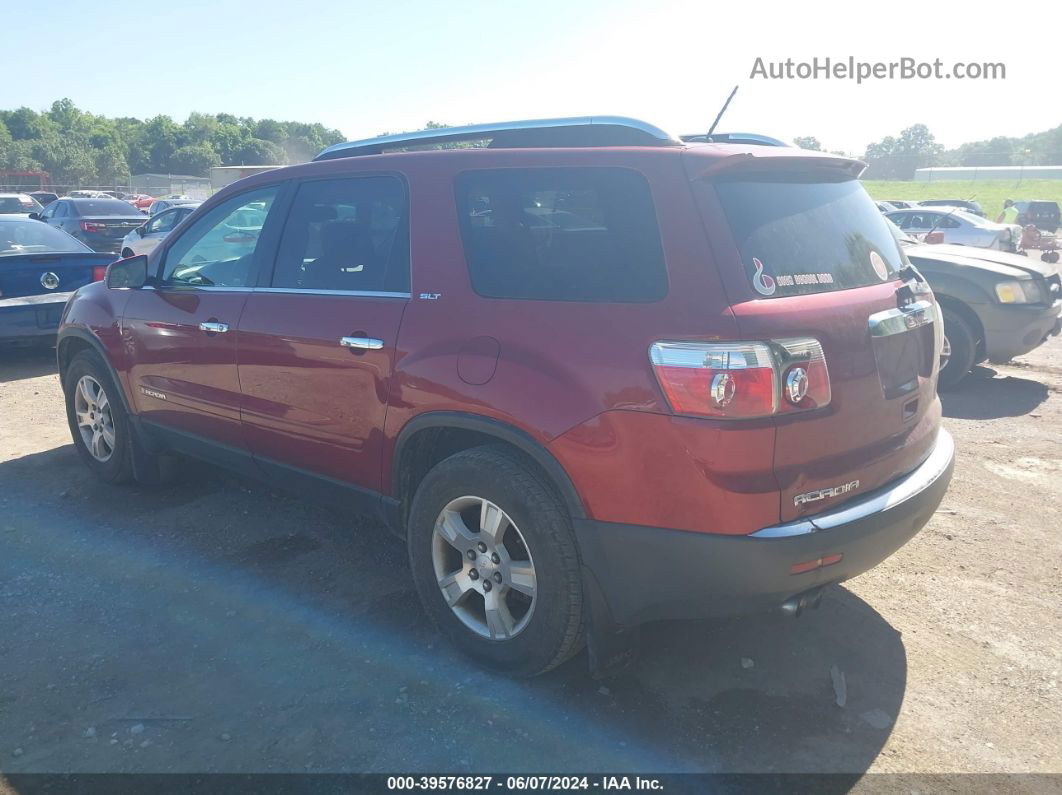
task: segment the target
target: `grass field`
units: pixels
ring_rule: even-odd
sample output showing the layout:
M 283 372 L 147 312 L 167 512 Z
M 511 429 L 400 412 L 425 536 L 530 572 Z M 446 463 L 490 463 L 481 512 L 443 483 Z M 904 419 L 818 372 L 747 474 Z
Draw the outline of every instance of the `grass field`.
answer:
M 876 200 L 898 199 L 903 200 L 915 200 L 947 198 L 973 199 L 979 202 L 990 220 L 995 220 L 1002 208 L 1004 199 L 1009 198 L 1016 200 L 1032 199 L 1057 201 L 1062 206 L 1062 180 L 1024 180 L 1019 183 L 1014 180 L 924 182 L 904 181 L 863 181 L 868 193 Z

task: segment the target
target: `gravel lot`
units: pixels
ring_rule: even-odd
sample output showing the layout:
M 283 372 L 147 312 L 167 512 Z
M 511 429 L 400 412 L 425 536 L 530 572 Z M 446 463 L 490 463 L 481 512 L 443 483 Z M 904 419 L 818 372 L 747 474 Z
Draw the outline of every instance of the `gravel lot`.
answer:
M 474 771 L 1045 772 L 1062 773 L 1062 345 L 1056 339 L 1011 365 L 983 369 L 945 399 L 946 422 L 960 448 L 954 483 L 939 513 L 919 536 L 882 566 L 828 593 L 821 609 L 795 620 L 778 617 L 648 626 L 638 667 L 629 677 L 604 686 L 588 678 L 583 656 L 538 681 L 514 682 L 488 675 L 453 655 L 426 623 L 410 585 L 403 549 L 377 528 L 198 464 L 181 483 L 161 489 L 103 487 L 90 476 L 71 447 L 51 352 L 0 353 L 0 772 Z M 837 705 L 832 669 L 846 681 L 846 704 Z

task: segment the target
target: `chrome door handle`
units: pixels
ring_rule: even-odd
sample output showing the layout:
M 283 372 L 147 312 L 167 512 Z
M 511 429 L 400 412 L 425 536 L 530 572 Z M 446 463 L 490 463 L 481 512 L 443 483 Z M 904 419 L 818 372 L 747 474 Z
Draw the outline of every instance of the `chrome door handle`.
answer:
M 201 322 L 199 325 L 199 330 L 210 333 L 226 333 L 229 329 L 228 324 L 219 322 Z
M 364 337 L 342 337 L 339 341 L 340 345 L 344 347 L 363 350 L 378 350 L 384 348 L 384 341 L 379 339 Z

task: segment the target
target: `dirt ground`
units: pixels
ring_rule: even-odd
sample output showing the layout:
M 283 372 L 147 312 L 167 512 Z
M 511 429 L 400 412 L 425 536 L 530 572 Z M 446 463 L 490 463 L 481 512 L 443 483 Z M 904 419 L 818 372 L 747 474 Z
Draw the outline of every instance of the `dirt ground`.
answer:
M 947 425 L 960 447 L 955 479 L 939 513 L 914 540 L 878 568 L 829 592 L 822 607 L 796 620 L 773 616 L 733 621 L 656 625 L 645 629 L 641 659 L 631 676 L 604 686 L 588 678 L 584 656 L 539 680 L 518 683 L 484 673 L 451 653 L 429 627 L 412 592 L 403 549 L 377 528 L 198 464 L 180 484 L 159 489 L 103 487 L 90 476 L 71 447 L 51 352 L 0 354 L 0 768 L 1 772 L 612 771 L 1062 773 L 1062 339 L 1009 365 L 982 369 L 943 400 Z M 831 670 L 846 684 L 845 706 L 838 706 Z

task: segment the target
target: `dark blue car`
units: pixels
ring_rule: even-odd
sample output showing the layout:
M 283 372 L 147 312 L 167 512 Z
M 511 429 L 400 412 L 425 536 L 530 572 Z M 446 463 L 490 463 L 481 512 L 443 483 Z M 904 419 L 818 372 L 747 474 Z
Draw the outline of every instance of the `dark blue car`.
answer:
M 123 238 L 133 229 L 142 225 L 147 219 L 144 214 L 127 202 L 112 198 L 102 198 L 96 199 L 63 197 L 30 216 L 66 232 L 95 251 L 118 254 Z
M 104 278 L 107 265 L 114 259 L 113 255 L 97 253 L 61 230 L 22 216 L 0 215 L 0 346 L 32 344 L 52 344 L 66 301 L 79 287 Z

